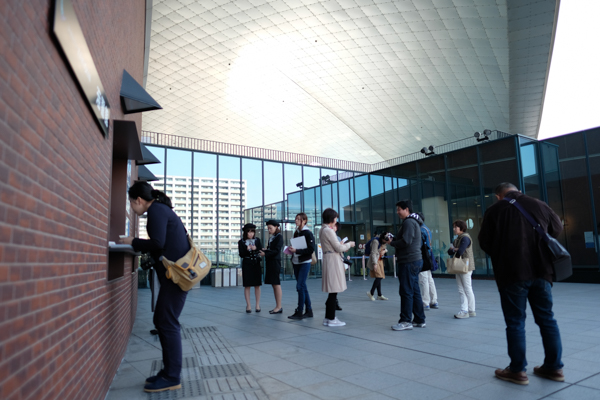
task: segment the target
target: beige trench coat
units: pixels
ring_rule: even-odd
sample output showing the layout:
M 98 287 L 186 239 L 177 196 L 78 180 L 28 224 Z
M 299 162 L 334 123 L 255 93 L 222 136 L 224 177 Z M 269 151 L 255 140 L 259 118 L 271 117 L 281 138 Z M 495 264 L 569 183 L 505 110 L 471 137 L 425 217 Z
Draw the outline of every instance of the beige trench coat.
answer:
M 370 254 L 367 264 L 367 266 L 370 270 L 369 276 L 373 278 L 380 278 L 385 279 L 384 266 L 383 260 L 380 257 L 380 250 L 386 248 L 388 245 L 384 244 L 379 248 L 379 241 L 374 239 L 371 243 L 371 247 Z M 375 265 L 379 266 L 375 271 Z
M 322 266 L 322 291 L 329 293 L 339 293 L 345 291 L 347 287 L 346 282 L 344 265 L 340 254 L 350 249 L 349 243 L 343 244 L 339 243 L 335 232 L 328 225 L 323 225 L 320 231 L 320 242 L 323 253 Z

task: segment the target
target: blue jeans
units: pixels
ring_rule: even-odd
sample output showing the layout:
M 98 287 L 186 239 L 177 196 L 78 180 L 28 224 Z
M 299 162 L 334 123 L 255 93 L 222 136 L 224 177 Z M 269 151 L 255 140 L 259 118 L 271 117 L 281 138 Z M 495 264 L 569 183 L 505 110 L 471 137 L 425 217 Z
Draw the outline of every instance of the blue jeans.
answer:
M 312 310 L 310 297 L 307 288 L 306 282 L 312 262 L 308 261 L 301 264 L 293 264 L 294 274 L 297 282 L 296 287 L 298 294 L 298 306 L 297 308 L 299 312 L 303 311 L 305 304 L 306 306 L 306 310 Z
M 502 308 L 506 324 L 506 331 L 509 356 L 511 360 L 510 367 L 511 371 L 516 372 L 526 371 L 527 362 L 526 357 L 525 322 L 527 300 L 528 300 L 534 316 L 535 323 L 539 326 L 546 358 L 542 367 L 551 370 L 561 369 L 564 365 L 561 361 L 562 351 L 562 345 L 557 321 L 553 318 L 552 305 L 551 283 L 543 279 L 535 279 L 514 283 L 499 290 Z
M 413 322 L 413 312 L 414 314 L 414 323 L 421 323 L 425 322 L 425 316 L 418 278 L 422 268 L 423 264 L 422 260 L 411 262 L 398 265 L 400 287 L 399 292 L 401 300 L 401 310 L 399 322 Z

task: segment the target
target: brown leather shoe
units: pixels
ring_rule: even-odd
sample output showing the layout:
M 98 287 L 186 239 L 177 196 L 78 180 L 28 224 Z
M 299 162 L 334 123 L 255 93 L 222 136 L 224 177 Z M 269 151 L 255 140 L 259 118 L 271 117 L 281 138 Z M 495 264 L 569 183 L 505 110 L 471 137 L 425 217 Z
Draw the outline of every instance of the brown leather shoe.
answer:
M 565 378 L 562 369 L 553 370 L 547 369 L 541 366 L 537 366 L 535 367 L 534 368 L 534 374 L 540 377 L 559 382 L 564 382 Z
M 495 376 L 500 379 L 511 382 L 516 384 L 525 385 L 529 384 L 529 380 L 525 371 L 515 372 L 511 371 L 509 367 L 504 368 L 506 369 L 495 369 Z

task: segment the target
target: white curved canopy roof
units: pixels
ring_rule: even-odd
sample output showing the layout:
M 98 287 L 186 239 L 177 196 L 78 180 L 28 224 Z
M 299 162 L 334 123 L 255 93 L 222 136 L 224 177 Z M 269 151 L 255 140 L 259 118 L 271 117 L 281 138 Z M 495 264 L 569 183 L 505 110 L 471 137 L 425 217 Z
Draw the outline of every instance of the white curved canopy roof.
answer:
M 362 162 L 373 163 L 417 151 L 424 146 L 444 144 L 470 136 L 484 128 L 537 137 L 555 24 L 556 0 L 407 0 L 402 1 L 354 0 L 234 0 L 153 0 L 151 38 L 146 89 L 165 109 L 144 114 L 142 128 L 149 131 Z

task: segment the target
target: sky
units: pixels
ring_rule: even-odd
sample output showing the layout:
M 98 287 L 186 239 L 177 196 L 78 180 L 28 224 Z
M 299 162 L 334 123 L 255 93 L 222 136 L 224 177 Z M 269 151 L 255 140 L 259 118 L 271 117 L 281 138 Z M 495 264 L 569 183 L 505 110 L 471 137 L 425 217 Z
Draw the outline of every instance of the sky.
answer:
M 547 86 L 538 140 L 566 134 L 600 126 L 600 4 L 600 0 L 561 0 L 556 33 Z

